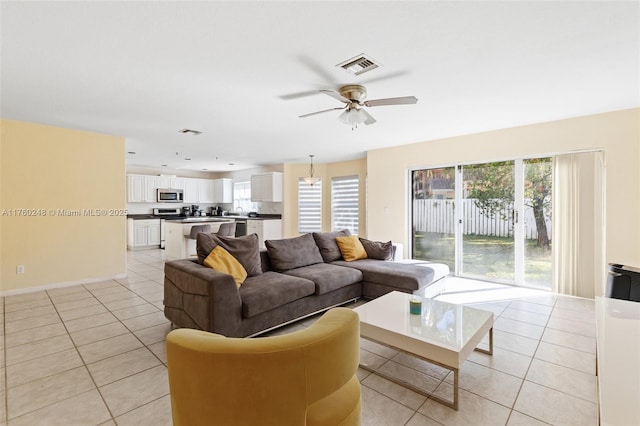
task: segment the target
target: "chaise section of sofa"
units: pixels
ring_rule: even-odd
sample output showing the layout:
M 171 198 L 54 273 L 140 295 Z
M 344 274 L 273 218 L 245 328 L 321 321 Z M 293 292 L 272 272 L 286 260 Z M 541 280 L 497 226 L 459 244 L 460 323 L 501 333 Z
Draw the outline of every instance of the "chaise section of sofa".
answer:
M 359 270 L 362 274 L 363 278 L 363 297 L 371 299 L 379 297 L 392 291 L 399 291 L 407 293 L 413 293 L 433 283 L 435 275 L 433 269 L 421 266 L 371 259 L 363 259 L 349 262 L 342 260 L 337 260 L 330 264 Z

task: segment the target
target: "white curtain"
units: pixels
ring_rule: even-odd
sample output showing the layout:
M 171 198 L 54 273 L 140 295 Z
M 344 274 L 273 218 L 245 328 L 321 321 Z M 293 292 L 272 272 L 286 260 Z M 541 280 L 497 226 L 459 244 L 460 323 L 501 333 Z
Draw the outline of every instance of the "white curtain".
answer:
M 553 289 L 558 293 L 590 298 L 604 294 L 606 264 L 605 266 L 604 209 L 604 156 L 601 151 L 562 155 L 554 157 L 553 210 L 553 246 L 554 260 Z

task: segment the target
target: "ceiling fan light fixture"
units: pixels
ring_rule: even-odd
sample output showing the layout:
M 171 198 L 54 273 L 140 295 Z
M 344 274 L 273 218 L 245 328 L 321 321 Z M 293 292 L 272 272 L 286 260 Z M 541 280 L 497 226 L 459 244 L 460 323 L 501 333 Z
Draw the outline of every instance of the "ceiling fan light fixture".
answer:
M 315 184 L 319 183 L 321 179 L 320 177 L 314 177 L 314 173 L 313 160 L 314 155 L 309 155 L 310 159 L 309 176 L 303 178 L 304 182 L 312 186 Z
M 357 127 L 358 124 L 365 122 L 367 118 L 363 112 L 356 108 L 349 108 L 342 113 L 339 117 L 340 121 L 344 123 L 353 127 Z

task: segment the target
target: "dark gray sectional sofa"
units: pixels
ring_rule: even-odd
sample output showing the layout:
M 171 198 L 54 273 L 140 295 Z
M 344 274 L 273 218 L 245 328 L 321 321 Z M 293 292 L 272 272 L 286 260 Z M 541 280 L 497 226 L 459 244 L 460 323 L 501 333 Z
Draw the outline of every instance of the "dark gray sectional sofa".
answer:
M 398 263 L 370 257 L 387 256 L 391 243 L 371 243 L 365 246 L 370 258 L 345 262 L 335 241 L 336 236 L 349 235 L 345 230 L 340 232 L 307 234 L 294 238 L 266 241 L 267 250 L 260 251 L 256 234 L 234 239 L 200 233 L 198 240 L 200 259 L 184 259 L 165 263 L 164 296 L 165 316 L 178 327 L 194 328 L 234 337 L 252 336 L 310 315 L 363 297 L 374 298 L 394 290 L 410 293 L 433 283 L 434 271 L 429 267 Z M 249 275 L 239 288 L 232 276 L 201 265 L 202 259 L 217 243 L 236 256 Z

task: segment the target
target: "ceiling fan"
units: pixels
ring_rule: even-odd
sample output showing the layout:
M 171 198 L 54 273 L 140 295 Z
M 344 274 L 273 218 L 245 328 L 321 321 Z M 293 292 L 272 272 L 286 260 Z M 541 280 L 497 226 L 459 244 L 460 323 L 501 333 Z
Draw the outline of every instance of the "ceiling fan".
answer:
M 367 93 L 366 88 L 361 85 L 346 85 L 339 88 L 337 92 L 333 90 L 320 90 L 320 92 L 332 97 L 345 104 L 345 106 L 305 114 L 298 117 L 303 118 L 335 110 L 345 110 L 338 118 L 346 124 L 350 124 L 354 130 L 360 122 L 366 125 L 374 124 L 377 121 L 362 107 L 369 107 L 393 105 L 414 104 L 419 100 L 414 96 L 399 97 L 370 100 L 365 100 Z

